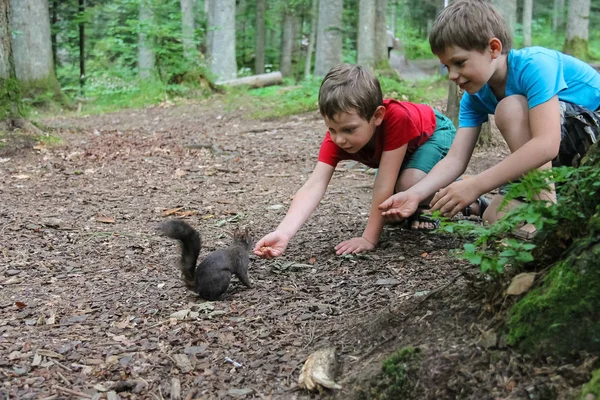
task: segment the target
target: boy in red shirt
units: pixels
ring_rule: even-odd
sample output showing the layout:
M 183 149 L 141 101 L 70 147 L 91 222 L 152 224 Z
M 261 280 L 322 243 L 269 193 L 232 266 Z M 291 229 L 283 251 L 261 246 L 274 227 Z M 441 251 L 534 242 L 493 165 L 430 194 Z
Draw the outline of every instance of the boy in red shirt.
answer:
M 325 77 L 319 91 L 319 107 L 328 131 L 322 143 L 317 164 L 306 183 L 298 190 L 285 217 L 276 229 L 258 241 L 254 249 L 256 255 L 263 258 L 272 258 L 282 255 L 289 242 L 319 204 L 326 190 L 338 161 L 352 159 L 379 170 L 375 179 L 368 223 L 362 235 L 339 243 L 335 248 L 338 255 L 372 250 L 377 244 L 385 221 L 377 207 L 395 192 L 404 191 L 425 177 L 435 164 L 445 156 L 453 141 L 456 131 L 451 121 L 427 105 L 383 99 L 379 82 L 369 71 L 358 65 L 341 64 L 332 68 Z

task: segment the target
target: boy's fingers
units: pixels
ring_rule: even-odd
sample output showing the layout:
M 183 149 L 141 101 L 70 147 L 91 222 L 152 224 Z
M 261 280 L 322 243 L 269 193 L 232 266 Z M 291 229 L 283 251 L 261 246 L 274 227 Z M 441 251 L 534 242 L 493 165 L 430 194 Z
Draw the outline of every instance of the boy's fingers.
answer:
M 382 210 L 387 210 L 392 205 L 392 201 L 391 198 L 389 198 L 386 200 L 377 207 Z

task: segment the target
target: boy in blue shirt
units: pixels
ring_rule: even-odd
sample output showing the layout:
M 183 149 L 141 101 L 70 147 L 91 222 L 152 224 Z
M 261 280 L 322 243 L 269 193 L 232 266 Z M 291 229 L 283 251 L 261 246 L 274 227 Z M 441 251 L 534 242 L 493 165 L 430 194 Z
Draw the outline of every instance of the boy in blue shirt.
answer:
M 537 47 L 511 50 L 512 40 L 505 21 L 492 6 L 481 0 L 459 0 L 443 10 L 437 18 L 429 38 L 432 51 L 448 69 L 449 78 L 465 91 L 460 104 L 459 125 L 455 139 L 447 155 L 419 182 L 405 191 L 395 194 L 378 206 L 387 219 L 400 221 L 413 214 L 421 201 L 436 193 L 430 204 L 432 211 L 439 210 L 443 214 L 451 218 L 482 195 L 511 181 L 517 180 L 530 170 L 549 168 L 553 165 L 578 165 L 581 158 L 594 142 L 599 131 L 600 120 L 596 114 L 600 105 L 600 75 L 592 67 L 580 60 L 553 50 Z M 456 180 L 465 170 L 474 148 L 483 123 L 488 120 L 488 114 L 494 114 L 496 124 L 512 154 L 496 165 L 468 179 Z M 501 217 L 498 208 L 504 196 L 496 196 L 483 214 L 483 220 L 492 223 Z M 554 191 L 540 194 L 540 199 L 555 201 L 555 195 Z M 509 207 L 515 207 L 516 200 Z

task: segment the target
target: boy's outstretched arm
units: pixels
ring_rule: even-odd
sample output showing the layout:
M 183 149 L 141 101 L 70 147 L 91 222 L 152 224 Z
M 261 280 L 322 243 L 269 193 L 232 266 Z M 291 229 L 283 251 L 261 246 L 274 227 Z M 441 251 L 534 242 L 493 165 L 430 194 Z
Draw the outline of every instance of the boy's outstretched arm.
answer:
M 374 183 L 372 199 L 368 221 L 362 236 L 353 238 L 340 243 L 335 248 L 338 255 L 344 254 L 357 253 L 374 249 L 379 239 L 384 224 L 384 220 L 378 208 L 379 204 L 393 193 L 394 189 L 404 157 L 406 153 L 407 144 L 397 149 L 390 151 L 384 151 L 381 157 L 377 176 Z
M 384 218 L 393 221 L 401 221 L 409 217 L 415 213 L 420 205 L 428 199 L 441 188 L 446 186 L 455 181 L 465 170 L 471 157 L 474 148 L 480 131 L 480 127 L 474 127 L 470 128 L 462 128 L 458 129 L 456 136 L 447 155 L 433 167 L 431 171 L 422 180 L 406 191 L 397 193 L 387 199 L 379 204 L 379 210 Z
M 560 110 L 557 95 L 549 100 L 529 110 L 529 126 L 530 134 L 525 131 L 513 132 L 506 130 L 502 133 L 512 152 L 509 156 L 496 165 L 469 179 L 453 183 L 439 191 L 431 202 L 432 210 L 439 210 L 443 214 L 451 217 L 476 200 L 478 196 L 510 181 L 518 179 L 528 172 L 546 165 L 558 154 L 561 139 L 560 124 Z
M 276 230 L 266 235 L 257 242 L 253 250 L 254 254 L 262 258 L 268 258 L 268 259 L 282 255 L 291 239 L 309 217 L 321 200 L 326 190 L 335 168 L 323 162 L 318 162 L 309 178 L 301 188 L 297 191 L 286 215 L 279 225 Z

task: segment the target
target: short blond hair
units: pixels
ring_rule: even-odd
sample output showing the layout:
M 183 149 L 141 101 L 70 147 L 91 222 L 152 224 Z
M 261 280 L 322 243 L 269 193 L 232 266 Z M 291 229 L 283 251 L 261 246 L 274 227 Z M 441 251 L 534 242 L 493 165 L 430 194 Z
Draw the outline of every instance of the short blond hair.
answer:
M 429 37 L 430 46 L 433 54 L 439 54 L 445 51 L 449 46 L 456 46 L 469 51 L 474 50 L 481 52 L 488 47 L 490 38 L 498 38 L 502 44 L 502 54 L 506 54 L 512 49 L 512 36 L 507 24 L 498 10 L 483 0 L 458 0 L 442 10 L 435 22 Z
M 369 70 L 362 66 L 350 64 L 340 64 L 333 67 L 324 78 L 320 87 L 318 100 L 319 108 L 321 115 L 334 121 L 336 114 L 343 112 L 357 112 L 360 117 L 368 121 L 372 118 L 375 112 L 379 106 L 383 105 L 383 97 L 379 81 Z

